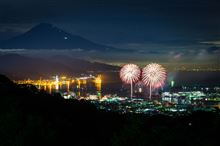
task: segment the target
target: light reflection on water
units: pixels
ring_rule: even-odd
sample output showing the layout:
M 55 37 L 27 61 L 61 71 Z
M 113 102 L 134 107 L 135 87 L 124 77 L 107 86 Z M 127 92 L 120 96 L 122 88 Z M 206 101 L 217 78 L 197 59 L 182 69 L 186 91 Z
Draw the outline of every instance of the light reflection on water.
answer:
M 75 83 L 56 84 L 54 85 L 49 84 L 51 85 L 38 86 L 38 89 L 42 89 L 48 92 L 49 93 L 54 93 L 58 92 L 63 93 L 68 93 L 73 92 L 78 96 L 86 96 L 88 94 L 96 94 L 97 92 L 101 92 L 102 86 L 102 84 L 100 83 L 96 83 L 88 81 L 83 81 L 81 82 L 79 81 Z

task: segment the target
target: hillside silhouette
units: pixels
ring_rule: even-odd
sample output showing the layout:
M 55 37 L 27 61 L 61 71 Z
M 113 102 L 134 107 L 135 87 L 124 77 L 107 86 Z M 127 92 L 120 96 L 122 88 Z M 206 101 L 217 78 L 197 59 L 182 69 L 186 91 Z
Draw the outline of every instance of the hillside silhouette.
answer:
M 141 146 L 153 146 L 157 145 L 162 146 L 180 145 L 199 146 L 213 146 L 217 144 L 218 140 L 218 133 L 220 129 L 220 117 L 218 113 L 200 112 L 196 112 L 189 115 L 174 117 L 159 115 L 152 116 L 139 114 L 121 114 L 99 110 L 92 104 L 86 101 L 70 100 L 66 100 L 61 97 L 59 93 L 51 95 L 43 91 L 44 90 L 38 91 L 33 85 L 19 85 L 15 84 L 4 75 L 0 75 L 0 146 L 12 146 L 17 145 L 26 146 L 55 145 L 68 146 L 66 145 L 85 146 L 97 145 L 106 146 L 110 145 L 117 146 L 126 146 L 130 145 Z
M 5 55 L 0 55 L 0 62 L 5 62 L 0 64 L 0 72 L 5 74 L 8 76 L 15 78 L 34 78 L 45 77 L 50 78 L 52 74 L 53 75 L 63 75 L 74 76 L 72 75 L 78 76 L 83 73 L 85 73 L 89 71 L 96 71 L 103 72 L 115 70 L 119 70 L 119 67 L 102 63 L 94 62 L 87 61 L 82 59 L 76 59 L 76 58 L 59 55 L 58 55 L 48 58 L 33 57 L 16 54 L 3 54 Z

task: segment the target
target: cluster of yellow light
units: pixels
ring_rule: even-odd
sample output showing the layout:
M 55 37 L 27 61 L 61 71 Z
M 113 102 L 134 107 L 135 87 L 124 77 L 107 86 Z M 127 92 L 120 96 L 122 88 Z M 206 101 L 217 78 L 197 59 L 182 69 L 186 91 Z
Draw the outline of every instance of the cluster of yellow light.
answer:
M 46 90 L 48 89 L 51 94 L 51 91 L 53 88 L 57 90 L 58 90 L 60 86 L 65 85 L 67 85 L 67 90 L 69 90 L 70 83 L 72 83 L 75 81 L 73 80 L 63 80 L 65 78 L 61 78 L 62 80 L 40 80 L 42 79 L 38 80 L 33 80 L 27 79 L 29 80 L 24 80 L 14 81 L 18 84 L 30 84 L 34 85 L 40 89 L 44 88 L 42 89 Z
M 100 84 L 102 83 L 101 75 L 97 75 L 99 76 L 95 78 L 95 83 Z
M 78 78 L 74 79 L 68 78 L 65 76 L 61 76 L 58 80 L 58 76 L 56 76 L 56 79 L 50 80 L 41 80 L 43 79 L 35 80 L 29 80 L 31 79 L 15 81 L 15 83 L 20 84 L 30 84 L 34 85 L 40 89 L 44 88 L 42 89 L 46 90 L 49 89 L 50 94 L 52 89 L 56 89 L 58 90 L 62 85 L 66 85 L 67 87 L 67 91 L 69 91 L 70 85 L 71 84 L 76 83 L 78 89 L 83 85 L 87 84 L 87 79 L 82 78 Z M 93 78 L 93 80 L 96 86 L 97 90 L 101 90 L 101 85 L 102 81 L 101 79 L 101 75 L 99 75 L 95 78 Z
M 66 80 L 67 77 L 66 76 L 62 76 L 61 78 L 62 80 Z
M 53 85 L 59 84 L 60 85 L 64 84 L 68 84 L 71 82 L 67 80 L 68 81 L 58 81 L 44 80 L 20 80 L 18 81 L 14 81 L 18 84 L 30 84 L 38 86 L 42 86 Z

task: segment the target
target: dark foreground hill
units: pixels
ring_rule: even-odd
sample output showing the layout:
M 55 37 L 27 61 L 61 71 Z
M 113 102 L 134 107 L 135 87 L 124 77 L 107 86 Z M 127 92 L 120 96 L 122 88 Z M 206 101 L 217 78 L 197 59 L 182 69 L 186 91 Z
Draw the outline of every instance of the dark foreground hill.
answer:
M 24 146 L 55 145 L 65 146 L 70 145 L 79 146 L 84 146 L 99 145 L 104 146 L 108 145 L 123 146 L 133 145 L 138 146 L 153 146 L 157 145 L 162 146 L 180 145 L 201 146 L 212 146 L 217 145 L 219 136 L 218 133 L 220 129 L 220 116 L 214 113 L 197 112 L 187 116 L 172 117 L 161 115 L 154 116 L 142 115 L 135 115 L 131 114 L 127 115 L 120 115 L 116 113 L 106 112 L 98 110 L 91 104 L 85 101 L 69 100 L 64 100 L 59 94 L 49 95 L 43 91 L 39 91 L 34 87 L 30 85 L 17 85 L 11 82 L 7 77 L 0 75 L 0 146 L 13 146 L 17 145 Z

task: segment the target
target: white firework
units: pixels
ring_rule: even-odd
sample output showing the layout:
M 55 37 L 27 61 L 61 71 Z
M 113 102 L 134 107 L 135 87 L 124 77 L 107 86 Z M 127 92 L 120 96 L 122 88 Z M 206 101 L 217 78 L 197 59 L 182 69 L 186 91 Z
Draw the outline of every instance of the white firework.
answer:
M 150 99 L 151 97 L 151 88 L 158 88 L 164 85 L 164 84 L 166 77 L 166 73 L 165 68 L 160 65 L 156 63 L 152 63 L 146 66 L 142 69 L 142 81 L 148 86 L 150 86 Z
M 125 65 L 124 65 L 120 71 L 120 77 L 122 80 L 124 82 L 128 84 L 132 83 L 130 82 L 135 82 L 139 80 L 141 71 L 139 67 L 137 65 L 133 64 L 127 64 Z
M 127 64 L 125 65 L 124 65 L 120 71 L 120 77 L 122 81 L 126 83 L 131 85 L 131 99 L 133 95 L 133 89 L 132 85 L 133 83 L 138 81 L 140 77 L 141 71 L 139 67 L 137 65 L 133 64 Z

